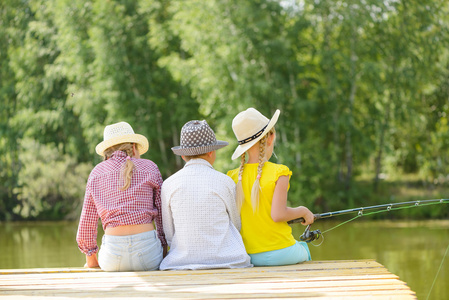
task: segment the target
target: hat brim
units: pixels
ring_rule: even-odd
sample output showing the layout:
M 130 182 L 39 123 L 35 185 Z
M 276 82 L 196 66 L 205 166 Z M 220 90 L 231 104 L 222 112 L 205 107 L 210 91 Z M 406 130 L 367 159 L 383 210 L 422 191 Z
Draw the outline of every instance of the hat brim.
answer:
M 148 151 L 149 145 L 147 138 L 145 136 L 138 134 L 128 134 L 130 135 L 125 135 L 109 139 L 98 144 L 95 149 L 96 149 L 96 153 L 100 155 L 100 156 L 104 156 L 104 151 L 109 148 L 115 145 L 123 143 L 133 143 L 137 144 L 137 151 L 138 149 L 140 156 Z
M 226 146 L 229 144 L 228 142 L 217 140 L 218 141 L 214 144 L 197 147 L 188 148 L 180 146 L 173 147 L 171 148 L 174 153 L 175 154 L 181 156 L 192 156 L 204 154 L 212 151 L 217 150 Z
M 278 109 L 277 109 L 274 114 L 267 126 L 261 135 L 255 139 L 245 144 L 241 145 L 238 146 L 234 152 L 232 156 L 232 160 L 234 160 L 239 157 L 248 150 L 267 134 L 274 126 L 276 124 L 280 114 L 280 110 Z

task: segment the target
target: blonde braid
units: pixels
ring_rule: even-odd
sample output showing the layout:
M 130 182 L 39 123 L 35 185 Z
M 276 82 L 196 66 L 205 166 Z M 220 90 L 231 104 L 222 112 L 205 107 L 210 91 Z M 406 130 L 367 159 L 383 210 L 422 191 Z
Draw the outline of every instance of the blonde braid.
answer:
M 131 159 L 126 159 L 126 161 L 122 168 L 121 177 L 125 181 L 123 187 L 120 188 L 120 190 L 124 191 L 128 189 L 130 187 L 132 175 L 133 175 L 134 164 Z M 105 160 L 109 158 L 115 151 L 121 151 L 126 153 L 128 157 L 133 157 L 133 147 L 131 143 L 124 143 L 116 145 L 115 145 L 109 148 L 104 151 L 104 156 Z
M 132 176 L 133 174 L 134 164 L 131 159 L 127 158 L 125 163 L 123 167 L 121 175 L 125 182 L 123 186 L 119 189 L 123 191 L 124 191 L 128 189 L 130 187 L 131 183 Z M 125 151 L 128 157 L 133 157 L 133 151 L 132 147 L 125 150 Z
M 257 211 L 259 206 L 259 192 L 261 188 L 260 187 L 260 178 L 262 174 L 262 169 L 266 160 L 265 158 L 266 142 L 268 137 L 268 133 L 260 140 L 259 149 L 259 161 L 257 171 L 257 176 L 252 188 L 251 193 L 251 201 L 253 209 L 253 213 Z
M 242 174 L 243 176 L 244 165 L 246 161 L 246 156 L 244 152 L 241 156 L 241 164 L 239 169 L 237 186 L 236 187 L 236 201 L 238 209 L 239 209 L 240 211 L 244 201 L 244 194 L 242 182 Z

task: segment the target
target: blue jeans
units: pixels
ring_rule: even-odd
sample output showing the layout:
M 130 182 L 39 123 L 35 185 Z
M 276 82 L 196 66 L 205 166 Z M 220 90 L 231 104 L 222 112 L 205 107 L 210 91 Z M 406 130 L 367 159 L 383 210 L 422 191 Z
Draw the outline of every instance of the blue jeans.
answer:
M 255 266 L 276 266 L 297 264 L 298 263 L 311 260 L 311 255 L 307 243 L 295 241 L 297 242 L 293 245 L 282 249 L 264 252 L 253 254 L 248 254 L 251 258 L 251 263 Z
M 163 257 L 163 251 L 160 240 L 158 238 L 155 230 L 138 234 L 125 236 L 120 236 L 104 235 L 102 239 L 102 245 L 100 249 L 98 258 L 101 269 L 105 271 L 144 271 L 157 270 Z

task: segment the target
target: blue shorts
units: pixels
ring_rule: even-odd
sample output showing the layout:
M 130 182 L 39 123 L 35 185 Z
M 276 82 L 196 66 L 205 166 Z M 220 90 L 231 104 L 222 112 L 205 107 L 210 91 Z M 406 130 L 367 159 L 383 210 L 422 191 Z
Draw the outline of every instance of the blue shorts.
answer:
M 270 251 L 253 254 L 249 254 L 251 259 L 251 263 L 255 266 L 273 266 L 290 265 L 300 263 L 306 261 L 310 261 L 311 257 L 309 249 L 307 243 L 301 242 L 296 241 L 296 243 L 289 247 L 277 250 Z
M 145 271 L 156 270 L 158 269 L 163 257 L 163 251 L 160 240 L 157 236 L 156 231 L 152 229 L 152 231 L 145 232 L 133 235 L 123 236 L 104 235 L 102 239 L 102 244 L 100 249 L 98 258 L 101 269 L 105 271 Z

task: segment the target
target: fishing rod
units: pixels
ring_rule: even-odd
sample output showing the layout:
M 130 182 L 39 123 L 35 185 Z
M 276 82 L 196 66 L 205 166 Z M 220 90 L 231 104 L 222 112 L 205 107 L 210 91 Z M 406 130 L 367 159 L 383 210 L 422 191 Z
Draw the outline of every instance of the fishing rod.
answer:
M 332 217 L 340 215 L 358 212 L 358 216 L 363 216 L 363 211 L 368 211 L 379 210 L 380 213 L 383 208 L 387 211 L 394 209 L 407 208 L 423 204 L 425 205 L 441 203 L 449 203 L 449 199 L 434 199 L 430 200 L 421 200 L 392 203 L 356 208 L 343 210 L 318 214 L 314 214 L 314 220 Z M 308 243 L 317 239 L 321 236 L 321 231 L 318 229 L 310 232 L 310 225 L 308 225 L 304 233 L 300 236 L 300 240 L 304 241 Z M 299 218 L 288 221 L 289 224 L 300 223 L 304 222 L 304 218 Z

